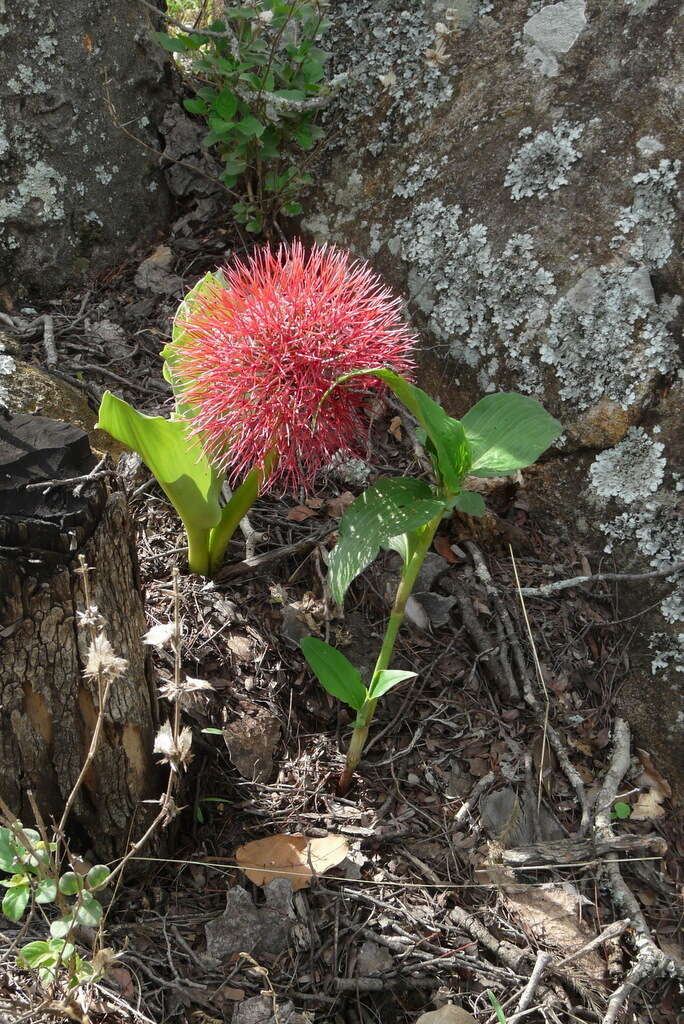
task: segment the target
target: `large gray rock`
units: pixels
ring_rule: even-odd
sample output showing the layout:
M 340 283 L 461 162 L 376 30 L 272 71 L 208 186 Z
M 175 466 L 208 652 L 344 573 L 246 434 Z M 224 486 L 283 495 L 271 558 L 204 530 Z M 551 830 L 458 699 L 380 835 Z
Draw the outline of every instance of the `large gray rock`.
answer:
M 560 458 L 540 478 L 539 502 L 595 553 L 612 546 L 619 566 L 664 567 L 684 554 L 684 532 L 677 514 L 682 464 L 682 366 L 678 346 L 684 284 L 678 205 L 682 149 L 680 0 L 395 0 L 340 0 L 331 10 L 334 72 L 349 72 L 349 82 L 325 116 L 336 134 L 303 225 L 313 238 L 346 246 L 372 262 L 407 297 L 409 312 L 422 337 L 421 382 L 458 416 L 487 391 L 516 389 L 539 397 L 565 427 Z M 625 615 L 663 599 L 630 649 L 633 667 L 624 689 L 641 730 L 640 741 L 656 749 L 684 788 L 684 710 L 684 588 L 673 581 L 659 589 L 635 588 Z
M 169 212 L 169 197 L 155 152 L 159 148 L 156 127 L 170 98 L 163 53 L 150 37 L 150 13 L 140 4 L 119 0 L 97 5 L 83 0 L 58 5 L 0 0 L 0 286 L 7 285 L 13 294 L 29 288 L 48 296 L 57 294 L 64 283 L 86 271 L 110 265 L 125 255 L 130 246 L 164 224 Z

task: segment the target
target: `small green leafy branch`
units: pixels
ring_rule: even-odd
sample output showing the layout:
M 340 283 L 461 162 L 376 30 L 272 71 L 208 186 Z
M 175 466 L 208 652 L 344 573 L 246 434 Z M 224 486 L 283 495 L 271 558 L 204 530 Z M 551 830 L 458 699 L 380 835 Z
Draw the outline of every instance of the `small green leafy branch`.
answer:
M 328 582 L 334 599 L 341 605 L 350 583 L 375 559 L 381 547 L 397 551 L 403 560 L 399 583 L 380 652 L 368 687 L 363 684 L 361 674 L 342 653 L 316 637 L 303 638 L 301 649 L 323 688 L 356 711 L 356 719 L 339 790 L 345 794 L 361 757 L 379 698 L 417 673 L 389 669 L 397 635 L 404 619 L 407 601 L 440 523 L 456 509 L 476 517 L 485 514 L 483 497 L 462 488 L 466 476 L 500 477 L 532 464 L 560 434 L 560 425 L 532 398 L 513 393 L 488 395 L 479 402 L 459 421 L 449 416 L 441 406 L 420 389 L 388 369 L 363 370 L 384 381 L 418 421 L 424 434 L 434 473 L 434 482 L 402 477 L 382 479 L 366 491 L 347 510 L 340 523 L 339 540 L 330 558 Z M 334 386 L 348 380 L 352 374 L 338 380 Z
M 232 208 L 235 219 L 255 235 L 268 230 L 280 212 L 293 216 L 301 212 L 300 196 L 313 181 L 308 169 L 324 133 L 316 121 L 318 110 L 327 103 L 331 92 L 325 81 L 326 52 L 317 44 L 328 26 L 323 14 L 324 0 L 256 0 L 249 4 L 225 8 L 221 18 L 202 28 L 187 27 L 171 18 L 166 19 L 181 30 L 176 34 L 156 33 L 157 41 L 168 51 L 182 54 L 180 65 L 190 65 L 195 81 L 195 97 L 184 100 L 185 109 L 206 119 L 209 129 L 204 141 L 215 148 L 223 167 L 221 181 L 237 196 Z

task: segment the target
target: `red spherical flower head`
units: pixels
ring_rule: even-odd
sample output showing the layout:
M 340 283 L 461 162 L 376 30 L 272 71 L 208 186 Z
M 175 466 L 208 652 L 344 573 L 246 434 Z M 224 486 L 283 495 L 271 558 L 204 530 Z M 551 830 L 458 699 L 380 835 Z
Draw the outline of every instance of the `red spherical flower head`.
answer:
M 411 352 L 416 340 L 400 317 L 400 302 L 365 263 L 352 262 L 348 253 L 334 248 L 313 246 L 307 253 L 299 241 L 274 251 L 268 246 L 258 249 L 246 263 L 238 261 L 223 269 L 225 284 L 215 283 L 200 296 L 183 325 L 189 338 L 180 349 L 175 367 L 183 384 L 183 400 L 195 409 L 190 429 L 200 438 L 209 460 L 235 482 L 275 450 L 278 461 L 265 486 L 310 486 L 317 471 L 340 450 L 355 454 L 362 448 L 367 430 L 362 412 L 369 391 L 383 386 L 377 378 L 362 375 L 337 387 L 321 405 L 321 400 L 336 379 L 350 371 L 386 367 L 410 377 L 414 367 Z

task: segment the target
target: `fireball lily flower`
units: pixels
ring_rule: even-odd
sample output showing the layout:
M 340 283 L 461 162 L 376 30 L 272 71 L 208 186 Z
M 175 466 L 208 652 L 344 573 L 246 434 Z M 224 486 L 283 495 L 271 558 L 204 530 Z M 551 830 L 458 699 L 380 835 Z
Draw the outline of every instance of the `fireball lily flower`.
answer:
M 365 430 L 362 413 L 368 393 L 385 385 L 372 375 L 357 377 L 336 388 L 322 404 L 322 399 L 337 379 L 348 372 L 385 367 L 411 376 L 414 366 L 411 354 L 415 339 L 400 317 L 400 302 L 366 264 L 351 261 L 348 253 L 335 248 L 313 246 L 307 253 L 299 241 L 274 251 L 266 245 L 245 263 L 238 261 L 203 288 L 182 321 L 183 343 L 177 347 L 173 373 L 181 384 L 182 404 L 192 410 L 187 422 L 216 471 L 229 473 L 231 482 L 242 478 L 256 466 L 265 471 L 267 488 L 277 483 L 285 489 L 311 485 L 316 474 L 340 450 L 357 454 Z

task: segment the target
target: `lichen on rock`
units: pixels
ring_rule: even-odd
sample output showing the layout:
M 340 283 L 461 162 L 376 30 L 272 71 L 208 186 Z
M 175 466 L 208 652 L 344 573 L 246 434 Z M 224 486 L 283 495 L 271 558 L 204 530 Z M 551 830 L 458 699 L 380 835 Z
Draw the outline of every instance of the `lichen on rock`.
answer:
M 549 130 L 543 131 L 531 138 L 532 128 L 526 127 L 520 131 L 519 138 L 525 140 L 509 163 L 504 183 L 511 189 L 512 198 L 517 201 L 529 197 L 543 198 L 569 182 L 567 175 L 571 167 L 583 155 L 572 145 L 583 134 L 584 126 L 561 121 Z
M 679 297 L 656 300 L 647 268 L 614 264 L 589 268 L 579 280 L 552 308 L 548 332 L 541 348 L 541 359 L 553 367 L 561 385 L 560 395 L 582 410 L 606 396 L 625 409 L 643 397 L 655 377 L 672 371 L 678 363 L 676 346 L 667 326 L 675 317 L 681 301 Z
M 639 499 L 648 497 L 659 488 L 664 478 L 666 459 L 662 457 L 665 445 L 650 438 L 643 427 L 631 427 L 626 438 L 613 448 L 600 453 L 592 464 L 589 471 L 592 490 L 602 498 L 618 498 L 622 501 L 629 504 Z
M 674 204 L 677 196 L 677 181 L 681 166 L 681 160 L 662 159 L 657 166 L 636 175 L 631 179 L 635 187 L 633 202 L 630 207 L 622 209 L 616 224 L 623 236 L 631 236 L 632 242 L 629 251 L 632 258 L 655 268 L 663 266 L 668 260 L 674 248 L 674 240 L 670 232 L 677 219 L 677 211 Z M 613 241 L 615 247 L 625 240 L 618 235 Z

